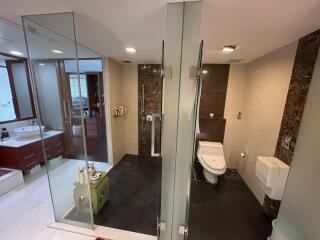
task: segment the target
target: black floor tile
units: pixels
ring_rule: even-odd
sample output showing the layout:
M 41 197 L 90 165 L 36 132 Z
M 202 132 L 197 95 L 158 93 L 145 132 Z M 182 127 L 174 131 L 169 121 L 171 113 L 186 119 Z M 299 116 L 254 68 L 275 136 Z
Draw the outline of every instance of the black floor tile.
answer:
M 241 178 L 234 170 L 228 170 L 225 175 L 219 177 L 218 183 L 214 185 L 204 181 L 197 181 L 193 180 L 191 186 L 191 196 L 189 222 L 189 240 L 265 240 L 272 232 L 271 222 L 264 213 L 260 204 Z
M 132 155 L 126 155 L 109 173 L 110 189 L 109 200 L 99 214 L 94 217 L 94 224 L 115 228 L 152 235 L 157 235 L 156 226 L 156 220 L 159 213 L 160 196 L 161 172 L 161 158 L 149 157 L 143 157 Z

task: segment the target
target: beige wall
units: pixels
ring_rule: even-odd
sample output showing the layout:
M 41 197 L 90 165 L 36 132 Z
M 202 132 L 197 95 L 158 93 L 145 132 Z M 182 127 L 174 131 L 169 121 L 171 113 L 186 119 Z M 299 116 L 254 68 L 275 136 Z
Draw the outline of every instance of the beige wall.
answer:
M 245 86 L 247 78 L 247 71 L 248 67 L 247 64 L 237 64 L 233 65 L 230 65 L 228 84 L 227 89 L 227 93 L 225 106 L 224 117 L 226 119 L 226 123 L 224 139 L 224 151 L 226 162 L 228 168 L 237 168 L 236 160 L 238 156 L 238 152 L 240 151 L 239 146 L 238 139 L 242 138 L 240 137 L 241 124 L 241 120 L 237 119 L 238 113 L 242 112 L 244 95 L 245 95 Z
M 264 194 L 260 188 L 255 173 L 256 158 L 260 155 L 273 156 L 277 141 L 290 80 L 297 46 L 297 41 L 272 53 L 258 59 L 244 66 L 235 65 L 231 65 L 229 83 L 226 102 L 226 116 L 227 122 L 225 134 L 226 138 L 224 142 L 226 150 L 226 156 L 227 160 L 231 166 L 237 166 L 238 171 L 257 198 L 261 203 L 263 202 Z M 236 114 L 242 107 L 242 120 L 234 120 Z M 247 152 L 247 159 L 243 160 L 240 156 L 241 152 Z M 238 102 L 243 98 L 242 104 Z M 244 84 L 245 75 L 247 78 Z M 244 93 L 240 93 L 241 89 Z
M 304 112 L 298 136 L 292 163 L 284 197 L 282 202 L 278 218 L 278 222 L 275 230 L 272 239 L 277 240 L 298 240 L 319 239 L 320 227 L 320 210 L 319 206 L 320 198 L 320 179 L 319 174 L 320 170 L 319 153 L 319 148 L 320 130 L 319 126 L 320 118 L 320 110 L 319 106 L 320 96 L 320 57 L 318 56 Z
M 125 65 L 123 68 L 123 84 L 124 104 L 127 109 L 127 113 L 125 117 L 125 121 L 124 125 L 125 129 L 125 153 L 130 154 L 138 155 L 138 65 Z
M 106 87 L 106 100 L 109 104 L 110 109 L 106 109 L 106 114 L 111 124 L 107 127 L 110 129 L 108 147 L 108 153 L 114 165 L 115 165 L 122 159 L 125 154 L 138 154 L 138 80 L 138 70 L 137 65 L 124 65 L 108 57 L 105 62 L 105 66 L 104 73 L 107 80 Z M 120 105 L 124 105 L 128 111 L 124 117 L 114 118 L 113 115 L 114 109 Z M 107 124 L 108 126 L 108 119 Z
M 112 162 L 115 166 L 122 158 L 125 154 L 125 142 L 124 138 L 125 134 L 125 122 L 124 118 L 115 118 L 111 115 L 113 115 L 114 108 L 120 105 L 124 105 L 123 90 L 123 65 L 114 60 L 109 57 L 105 62 L 106 65 L 105 70 L 107 71 L 107 75 L 108 83 L 106 84 L 108 89 L 106 91 L 109 95 L 109 104 L 110 110 L 109 114 L 111 122 L 111 133 L 112 139 L 111 143 L 112 155 Z

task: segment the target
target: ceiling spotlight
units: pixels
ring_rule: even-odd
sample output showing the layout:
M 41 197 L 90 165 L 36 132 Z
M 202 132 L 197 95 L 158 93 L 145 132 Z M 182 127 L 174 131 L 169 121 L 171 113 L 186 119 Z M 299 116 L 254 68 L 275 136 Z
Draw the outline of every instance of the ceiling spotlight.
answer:
M 126 51 L 129 53 L 136 53 L 136 49 L 131 47 L 127 47 L 129 48 L 126 48 Z
M 228 52 L 226 53 L 234 52 L 236 48 L 236 45 L 227 45 L 229 46 L 224 46 L 222 49 L 223 52 Z
M 59 50 L 55 49 L 51 50 L 51 52 L 58 54 L 63 54 L 63 52 Z
M 207 74 L 208 72 L 208 70 L 203 70 L 202 72 L 203 74 Z
M 16 51 L 14 50 L 9 52 L 12 54 L 17 56 L 21 56 L 24 54 L 22 52 Z

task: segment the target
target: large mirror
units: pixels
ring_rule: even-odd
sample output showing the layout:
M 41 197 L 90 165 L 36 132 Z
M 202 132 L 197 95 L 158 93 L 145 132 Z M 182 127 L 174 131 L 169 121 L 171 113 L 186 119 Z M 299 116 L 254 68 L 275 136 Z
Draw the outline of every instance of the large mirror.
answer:
M 26 60 L 22 58 L 18 58 L 4 53 L 0 53 L 0 123 L 23 120 L 30 119 L 35 117 L 35 113 L 30 80 L 27 64 Z

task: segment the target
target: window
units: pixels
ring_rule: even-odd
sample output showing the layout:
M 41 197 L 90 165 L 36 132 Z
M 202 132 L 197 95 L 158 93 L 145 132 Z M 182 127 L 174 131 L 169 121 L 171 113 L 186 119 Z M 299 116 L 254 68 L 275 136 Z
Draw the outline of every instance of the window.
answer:
M 0 60 L 0 122 L 5 121 L 7 121 L 16 119 L 16 115 L 15 110 L 13 99 L 8 73 L 5 62 L 4 60 Z
M 69 75 L 70 83 L 70 89 L 72 101 L 72 107 L 75 108 L 80 108 L 80 95 L 78 83 L 78 79 L 77 74 L 71 74 Z M 80 85 L 82 100 L 82 104 L 84 108 L 87 108 L 88 106 L 88 93 L 87 88 L 86 75 L 84 74 L 80 74 Z

